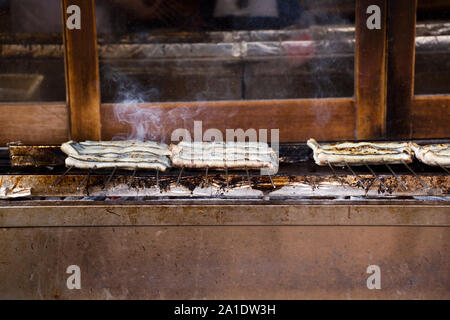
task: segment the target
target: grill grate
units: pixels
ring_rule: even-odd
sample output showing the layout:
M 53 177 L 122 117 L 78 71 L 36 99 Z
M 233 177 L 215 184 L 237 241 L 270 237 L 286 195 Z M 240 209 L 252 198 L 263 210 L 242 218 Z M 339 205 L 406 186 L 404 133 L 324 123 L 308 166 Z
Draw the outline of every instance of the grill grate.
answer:
M 437 197 L 448 202 L 450 186 L 450 177 L 447 169 L 439 167 L 432 167 L 416 161 L 412 164 L 369 166 L 318 166 L 313 162 L 310 151 L 303 146 L 295 145 L 295 151 L 302 150 L 305 159 L 299 161 L 288 156 L 292 149 L 285 145 L 280 147 L 280 171 L 274 176 L 260 176 L 258 171 L 254 172 L 247 170 L 229 172 L 208 169 L 201 171 L 183 168 L 170 170 L 166 172 L 134 170 L 130 171 L 114 168 L 110 170 L 83 170 L 61 166 L 29 167 L 13 167 L 4 161 L 5 150 L 0 150 L 1 159 L 0 164 L 0 197 L 4 199 L 19 198 L 55 198 L 84 199 L 88 197 L 108 199 L 124 198 L 137 199 L 184 199 L 293 199 L 401 199 L 419 197 Z

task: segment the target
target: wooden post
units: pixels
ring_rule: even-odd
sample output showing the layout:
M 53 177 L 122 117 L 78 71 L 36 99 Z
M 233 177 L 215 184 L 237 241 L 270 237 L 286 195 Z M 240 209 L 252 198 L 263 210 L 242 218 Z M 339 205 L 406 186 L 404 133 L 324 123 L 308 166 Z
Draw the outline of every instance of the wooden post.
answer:
M 356 33 L 355 90 L 357 109 L 356 121 L 357 125 L 356 139 L 379 139 L 384 137 L 386 133 L 386 102 L 387 80 L 386 70 L 387 56 L 387 43 L 386 38 L 387 28 L 386 24 L 387 14 L 387 0 L 357 0 L 356 7 Z M 381 29 L 369 29 L 367 25 L 367 19 L 371 16 L 367 12 L 368 6 L 375 5 L 380 7 Z
M 413 137 L 413 127 L 412 102 L 414 91 L 414 71 L 415 49 L 416 20 L 417 0 L 396 0 L 394 1 L 389 1 L 388 32 L 388 81 L 389 85 L 388 94 L 387 129 L 389 138 L 395 138 L 408 139 Z
M 62 0 L 63 32 L 64 36 L 66 80 L 67 103 L 69 108 L 70 130 L 70 138 L 77 141 L 88 140 L 101 140 L 100 105 L 100 90 L 97 45 L 95 17 L 95 5 L 94 0 Z M 73 5 L 77 6 L 81 9 L 79 13 L 81 18 L 80 29 L 69 29 L 68 20 L 77 11 L 71 11 L 67 14 L 68 8 Z

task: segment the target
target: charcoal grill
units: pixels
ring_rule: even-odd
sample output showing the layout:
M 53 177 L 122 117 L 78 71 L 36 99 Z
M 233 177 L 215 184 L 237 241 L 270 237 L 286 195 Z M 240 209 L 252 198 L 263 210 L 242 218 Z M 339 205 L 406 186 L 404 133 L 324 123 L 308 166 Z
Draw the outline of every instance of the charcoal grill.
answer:
M 362 200 L 366 199 L 379 200 L 407 199 L 412 200 L 440 200 L 445 202 L 449 201 L 450 179 L 448 169 L 441 167 L 431 167 L 415 160 L 413 164 L 368 166 L 347 166 L 338 167 L 330 166 L 320 167 L 315 165 L 308 147 L 303 144 L 287 145 L 280 147 L 280 171 L 274 176 L 262 176 L 257 172 L 245 170 L 237 171 L 192 170 L 172 168 L 167 172 L 136 170 L 103 169 L 99 170 L 83 170 L 72 168 L 65 168 L 63 164 L 64 156 L 59 153 L 58 146 L 48 147 L 37 146 L 31 147 L 19 146 L 9 146 L 13 155 L 18 149 L 28 151 L 30 156 L 21 158 L 11 155 L 11 164 L 4 158 L 1 170 L 1 182 L 4 199 L 22 199 L 43 200 L 47 199 L 74 200 L 88 199 L 101 201 L 108 200 L 155 200 L 180 199 L 187 200 L 204 199 L 221 200 L 225 199 L 244 200 L 248 199 L 265 201 L 282 200 L 326 199 L 331 200 Z M 422 144 L 432 141 L 417 141 Z
M 449 27 L 444 21 L 420 21 L 421 7 L 443 13 L 449 5 L 413 1 L 349 0 L 334 10 L 333 5 L 304 0 L 313 15 L 327 17 L 345 11 L 345 23 L 324 21 L 278 30 L 218 30 L 200 27 L 199 32 L 181 29 L 126 33 L 97 34 L 93 1 L 62 1 L 62 7 L 77 4 L 83 13 L 82 29 L 69 31 L 65 27 L 62 45 L 59 37 L 42 38 L 40 34 L 2 35 L 1 60 L 10 68 L 47 65 L 46 79 L 51 76 L 64 52 L 66 102 L 3 103 L 0 115 L 0 143 L 22 140 L 26 145 L 14 144 L 0 150 L 0 299 L 313 299 L 450 299 L 448 266 L 450 262 L 450 185 L 448 169 L 428 166 L 415 160 L 410 165 L 317 167 L 306 144 L 298 143 L 312 137 L 322 141 L 411 139 L 420 144 L 449 143 L 449 120 L 448 71 L 441 68 L 448 60 Z M 110 170 L 79 170 L 66 168 L 58 146 L 66 140 L 108 140 L 134 132 L 131 125 L 117 119 L 114 111 L 126 111 L 130 105 L 116 98 L 121 85 L 107 80 L 115 69 L 147 89 L 155 87 L 161 91 L 159 97 L 147 97 L 136 106 L 159 119 L 146 130 L 153 140 L 168 142 L 169 133 L 181 128 L 189 129 L 201 119 L 203 128 L 216 128 L 224 134 L 228 128 L 279 130 L 281 168 L 275 176 L 261 176 L 259 172 L 171 169 L 166 172 Z M 67 266 L 78 265 L 82 273 L 82 290 L 67 290 Z M 367 29 L 367 7 L 381 7 L 382 29 Z M 381 290 L 368 290 L 369 265 L 381 269 Z M 53 102 L 54 92 L 65 93 L 59 79 L 41 93 Z M 61 10 L 63 23 L 70 21 L 66 10 Z
M 174 169 L 164 172 L 113 170 L 68 170 L 63 165 L 39 166 L 37 162 L 58 161 L 58 157 L 44 157 L 38 151 L 39 159 L 17 158 L 29 166 L 11 166 L 8 149 L 1 150 L 0 185 L 5 199 L 0 200 L 0 226 L 5 227 L 2 238 L 20 248 L 24 270 L 7 263 L 17 259 L 17 253 L 10 244 L 4 254 L 4 274 L 11 274 L 0 285 L 4 297 L 21 296 L 32 298 L 105 298 L 105 292 L 115 298 L 237 298 L 273 298 L 274 291 L 279 298 L 342 298 L 342 290 L 347 290 L 347 297 L 385 298 L 400 297 L 441 297 L 447 294 L 445 272 L 429 272 L 448 265 L 447 256 L 450 197 L 450 177 L 444 169 L 425 165 L 416 161 L 407 167 L 403 165 L 359 167 L 319 167 L 313 162 L 310 150 L 303 144 L 282 144 L 280 148 L 280 171 L 274 176 L 260 176 L 258 172 L 195 171 Z M 54 274 L 45 271 L 61 268 L 74 263 L 80 264 L 86 281 L 90 287 L 89 291 L 70 292 L 64 289 L 64 280 L 57 280 L 55 287 L 45 286 L 36 292 L 33 280 L 17 288 L 23 274 L 37 272 L 54 284 Z M 369 292 L 365 286 L 367 264 L 381 264 L 387 289 L 379 293 Z M 238 278 L 243 288 L 231 289 L 226 283 Z M 46 258 L 35 267 L 36 255 Z M 251 276 L 248 270 L 256 270 L 258 276 Z M 255 291 L 246 291 L 245 287 L 260 288 Z M 177 281 L 180 271 L 184 281 Z M 310 287 L 319 288 L 311 294 Z

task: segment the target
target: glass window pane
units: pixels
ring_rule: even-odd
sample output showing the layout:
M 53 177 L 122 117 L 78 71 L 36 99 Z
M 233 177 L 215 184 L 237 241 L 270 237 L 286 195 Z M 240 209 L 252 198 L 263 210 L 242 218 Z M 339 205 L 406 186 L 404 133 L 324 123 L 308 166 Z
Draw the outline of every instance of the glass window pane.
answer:
M 64 55 L 63 51 L 60 0 L 0 0 L 0 102 L 37 101 L 65 101 Z
M 431 1 L 427 0 L 419 0 L 418 5 L 416 35 L 415 77 L 415 94 L 419 95 L 428 94 L 450 94 L 450 0 Z
M 97 16 L 102 16 L 102 21 L 97 20 L 101 82 L 102 102 L 123 102 L 130 99 L 142 102 L 152 102 L 312 98 L 335 97 L 350 97 L 354 95 L 355 0 L 187 0 L 151 1 L 137 0 L 117 1 L 96 0 Z

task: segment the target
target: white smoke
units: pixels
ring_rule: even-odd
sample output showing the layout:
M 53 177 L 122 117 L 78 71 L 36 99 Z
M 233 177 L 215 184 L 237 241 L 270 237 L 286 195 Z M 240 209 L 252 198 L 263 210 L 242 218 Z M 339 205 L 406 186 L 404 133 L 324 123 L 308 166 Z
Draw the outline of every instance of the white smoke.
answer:
M 164 137 L 161 131 L 163 122 L 161 118 L 163 114 L 162 107 L 143 108 L 141 104 L 159 100 L 159 93 L 158 89 L 154 88 L 147 89 L 140 86 L 138 82 L 131 79 L 120 71 L 109 69 L 107 75 L 108 80 L 115 84 L 116 88 L 116 93 L 114 111 L 114 115 L 117 121 L 122 124 L 126 124 L 130 131 L 120 133 L 114 136 L 111 140 L 153 140 Z

